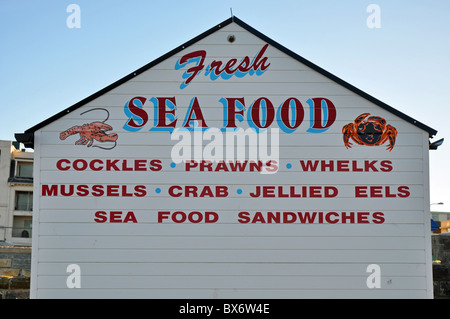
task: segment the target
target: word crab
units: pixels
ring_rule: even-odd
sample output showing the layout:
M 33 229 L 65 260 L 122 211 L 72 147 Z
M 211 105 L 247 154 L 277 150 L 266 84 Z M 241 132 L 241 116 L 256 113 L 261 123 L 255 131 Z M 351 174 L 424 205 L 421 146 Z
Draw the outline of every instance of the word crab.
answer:
M 397 134 L 397 130 L 392 126 L 386 124 L 386 120 L 378 116 L 370 116 L 369 118 L 370 113 L 363 113 L 356 118 L 353 123 L 346 124 L 342 129 L 344 145 L 348 148 L 351 148 L 352 143 L 349 142 L 350 139 L 359 145 L 374 146 L 378 146 L 384 144 L 387 140 L 389 143 L 387 150 L 391 151 L 395 144 Z

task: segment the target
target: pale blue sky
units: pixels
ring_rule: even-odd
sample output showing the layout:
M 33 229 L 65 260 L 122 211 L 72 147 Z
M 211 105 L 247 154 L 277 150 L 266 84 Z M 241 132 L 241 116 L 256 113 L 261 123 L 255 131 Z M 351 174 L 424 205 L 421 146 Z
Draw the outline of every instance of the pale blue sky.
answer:
M 233 14 L 262 33 L 346 81 L 438 131 L 436 139 L 447 138 L 440 150 L 430 152 L 431 202 L 445 202 L 444 206 L 432 206 L 433 210 L 450 211 L 450 124 L 447 118 L 450 114 L 450 0 L 398 0 L 394 1 L 362 0 L 273 1 L 259 0 L 189 1 L 167 0 L 161 1 L 121 0 L 0 0 L 0 140 L 14 140 L 14 133 L 25 130 L 94 93 L 228 18 L 232 7 Z M 81 7 L 81 29 L 69 29 L 66 24 L 67 6 L 73 2 Z M 368 4 L 378 4 L 381 10 L 381 28 L 369 29 L 366 24 Z

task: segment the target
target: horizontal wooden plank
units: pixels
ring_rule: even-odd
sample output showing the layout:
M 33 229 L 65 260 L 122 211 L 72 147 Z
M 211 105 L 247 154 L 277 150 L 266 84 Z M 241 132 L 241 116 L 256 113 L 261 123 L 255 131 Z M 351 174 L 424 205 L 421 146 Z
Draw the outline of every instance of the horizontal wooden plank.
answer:
M 57 289 L 38 289 L 36 296 L 43 299 L 52 298 L 65 298 L 76 299 L 80 298 L 84 299 L 88 298 L 129 299 L 138 299 L 143 298 L 150 299 L 204 299 L 208 298 L 221 299 L 340 299 L 344 298 L 363 299 L 374 299 L 378 298 L 387 299 L 423 299 L 428 297 L 426 289 L 399 289 L 395 290 L 379 289 L 363 289 L 359 290 L 351 289 L 288 289 L 212 289 L 147 289 L 135 289 L 131 288 L 127 289 L 123 288 L 117 289 L 69 289 L 65 288 Z
M 219 102 L 222 97 L 227 98 L 244 98 L 244 105 L 249 106 L 257 99 L 261 97 L 265 97 L 270 100 L 276 108 L 287 99 L 291 97 L 297 98 L 302 104 L 305 110 L 309 107 L 306 101 L 311 98 L 315 97 L 308 93 L 302 94 L 299 91 L 289 95 L 280 94 L 279 92 L 265 92 L 254 94 L 237 95 L 233 94 L 228 96 L 224 96 L 221 91 L 205 92 L 201 92 L 197 95 L 189 91 L 178 90 L 173 92 L 169 97 L 175 97 L 177 108 L 186 109 L 193 97 L 197 97 L 202 110 L 209 108 L 223 108 L 223 104 Z M 108 108 L 110 112 L 111 118 L 114 118 L 114 108 L 116 107 L 123 110 L 125 103 L 136 96 L 127 94 L 108 93 L 104 95 L 100 96 L 81 107 L 75 111 L 71 112 L 64 116 L 70 118 L 83 115 L 83 118 L 92 118 L 95 114 L 102 115 L 100 111 L 92 111 L 83 113 L 96 107 Z M 392 116 L 392 113 L 380 108 L 367 100 L 357 95 L 336 95 L 328 94 L 320 97 L 326 97 L 333 102 L 339 113 L 340 110 L 360 108 L 363 109 L 373 108 L 372 112 L 380 112 L 380 116 Z M 138 95 L 147 99 L 144 105 L 144 109 L 152 109 L 154 106 L 150 99 L 154 97 L 161 97 L 158 95 Z M 305 72 L 307 71 L 297 71 L 288 70 L 284 72 Z
M 90 174 L 90 172 L 66 171 L 62 172 L 58 171 L 41 171 L 41 184 L 68 183 L 78 184 L 98 182 L 102 184 L 124 184 L 128 183 L 139 184 L 164 185 L 175 183 L 182 183 L 186 184 L 190 183 L 207 184 L 210 179 L 214 179 L 223 185 L 254 185 L 259 183 L 259 185 L 286 185 L 300 183 L 304 185 L 328 185 L 332 184 L 339 185 L 345 184 L 350 185 L 387 185 L 391 184 L 420 185 L 423 183 L 423 172 L 399 172 L 389 175 L 377 173 L 352 174 L 348 172 L 325 172 L 321 174 L 314 172 L 303 172 L 279 171 L 273 174 L 263 174 L 257 171 L 249 172 L 187 172 L 181 175 L 180 172 L 171 171 L 167 170 L 156 172 L 141 172 L 137 171 L 133 172 L 122 171 L 118 172 L 97 172 L 97 174 Z
M 396 147 L 389 153 L 382 147 L 375 148 L 356 146 L 347 151 L 344 146 L 335 146 L 333 147 L 289 147 L 279 148 L 279 153 L 271 154 L 262 149 L 257 150 L 257 154 L 238 153 L 236 149 L 232 149 L 218 157 L 219 160 L 262 160 L 266 159 L 278 160 L 287 158 L 294 159 L 367 159 L 376 160 L 410 159 L 417 160 L 422 158 L 423 148 L 412 146 Z M 127 154 L 136 154 L 136 146 L 118 146 L 106 153 L 103 149 L 76 145 L 61 145 L 57 148 L 52 145 L 42 145 L 41 150 L 46 157 L 61 158 L 63 154 L 65 158 L 100 158 L 105 156 L 112 157 L 123 157 Z M 180 149 L 176 148 L 172 149 L 168 147 L 164 148 L 146 146 L 142 146 L 138 148 L 140 156 L 152 159 L 167 159 L 172 158 L 176 163 L 185 160 L 212 160 L 210 153 L 203 149 L 195 150 L 190 154 L 180 155 Z M 108 147 L 113 146 L 109 144 Z
M 219 82 L 210 82 L 198 83 L 190 89 L 191 94 L 201 94 L 205 92 L 210 92 L 209 95 L 219 91 L 222 96 L 237 95 L 242 95 L 269 94 L 273 92 L 290 96 L 294 94 L 302 95 L 303 94 L 308 94 L 313 97 L 331 95 L 348 95 L 350 91 L 335 83 L 284 83 L 281 85 L 273 85 L 273 83 L 258 82 L 259 77 L 254 79 L 256 80 L 247 83 Z M 172 96 L 178 92 L 180 88 L 180 83 L 172 82 L 161 83 L 153 81 L 151 87 L 145 82 L 125 82 L 125 83 L 111 90 L 111 94 L 145 95 Z
M 301 207 L 303 211 L 321 211 L 325 212 L 332 211 L 375 211 L 392 210 L 396 209 L 413 210 L 423 206 L 423 198 L 416 198 L 400 199 L 394 198 L 386 199 L 360 198 L 351 200 L 347 199 L 336 200 L 312 199 L 302 199 L 302 200 L 263 198 L 256 199 L 252 198 L 229 199 L 219 198 L 177 199 L 157 198 L 113 197 L 109 196 L 101 199 L 93 197 L 85 198 L 81 201 L 79 197 L 69 197 L 65 198 L 59 197 L 45 197 L 40 200 L 40 209 L 59 209 L 63 210 L 68 207 L 79 207 L 80 209 L 105 210 L 121 210 L 144 209 L 149 206 L 153 211 L 160 210 L 177 210 L 188 211 L 192 210 L 209 211 L 231 210 L 250 211 L 296 211 L 295 207 Z
M 185 276 L 228 276 L 245 275 L 250 277 L 255 276 L 360 276 L 367 276 L 370 274 L 367 270 L 368 264 L 346 263 L 325 264 L 317 263 L 260 263 L 256 264 L 248 263 L 174 263 L 131 263 L 127 262 L 113 263 L 96 263 L 77 263 L 83 276 L 113 276 L 117 275 L 142 276 L 167 276 L 171 275 L 175 276 L 181 274 Z M 425 264 L 397 264 L 387 263 L 389 264 L 378 263 L 383 277 L 391 276 L 418 277 L 424 276 L 425 268 Z M 63 262 L 57 263 L 40 262 L 38 265 L 39 274 L 43 276 L 67 276 L 67 268 L 68 264 Z
M 159 172 L 145 171 L 96 171 L 86 170 L 82 171 L 70 170 L 65 171 L 49 170 L 43 170 L 42 174 L 46 177 L 40 184 L 49 185 L 58 184 L 65 185 L 76 184 L 90 185 L 110 185 L 145 185 L 150 188 L 155 187 L 164 187 L 164 195 L 169 186 L 178 185 L 198 185 L 200 191 L 201 185 L 226 185 L 232 191 L 244 187 L 248 187 L 248 191 L 255 191 L 255 185 L 274 186 L 283 186 L 287 188 L 291 186 L 334 186 L 345 185 L 350 187 L 367 185 L 390 186 L 392 194 L 397 186 L 405 185 L 416 188 L 418 194 L 421 183 L 421 173 L 414 170 L 405 170 L 394 173 L 376 172 L 346 172 L 324 171 L 318 172 L 304 171 L 300 165 L 288 161 L 279 164 L 278 172 L 272 174 L 264 173 L 262 163 L 260 169 L 248 167 L 240 171 L 232 172 L 230 167 L 218 166 L 215 172 L 216 166 L 212 166 L 212 171 L 200 166 L 186 168 L 182 162 L 173 168 L 169 165 L 170 160 L 166 160 L 166 164 Z M 54 178 L 56 173 L 62 174 L 59 180 Z M 167 174 L 166 179 L 162 178 L 161 174 Z M 208 183 L 208 179 L 212 179 L 212 183 Z M 286 167 L 289 163 L 293 168 Z M 128 168 L 133 167 L 126 163 Z M 101 183 L 97 178 L 102 178 Z
M 93 276 L 83 277 L 82 284 L 84 289 L 107 288 L 112 289 L 116 289 L 124 287 L 132 287 L 136 289 L 156 288 L 163 289 L 190 289 L 194 288 L 207 289 L 320 289 L 368 289 L 366 282 L 368 276 L 354 277 L 340 277 L 326 276 L 326 280 L 321 276 L 294 276 L 292 277 L 280 276 L 188 276 L 178 275 L 180 276 L 114 276 L 114 278 L 107 276 Z M 390 277 L 387 283 L 385 278 L 382 287 L 385 289 L 421 289 L 425 284 L 425 277 Z M 67 287 L 66 282 L 67 276 L 39 276 L 37 283 L 41 289 L 57 288 L 61 289 Z
M 137 262 L 219 262 L 262 263 L 266 262 L 273 263 L 301 262 L 320 263 L 365 263 L 369 264 L 376 263 L 422 263 L 425 259 L 425 252 L 421 250 L 366 250 L 345 249 L 321 250 L 286 250 L 282 249 L 248 250 L 212 250 L 205 250 L 185 249 L 179 250 L 137 249 L 39 249 L 39 262 L 66 262 L 70 263 L 87 262 L 119 262 L 125 260 L 130 263 Z
M 337 224 L 239 224 L 235 225 L 223 224 L 183 224 L 181 228 L 179 224 L 174 223 L 152 224 L 119 224 L 115 223 L 109 224 L 98 224 L 94 222 L 90 223 L 40 223 L 39 228 L 39 236 L 131 236 L 146 236 L 150 235 L 155 236 L 206 236 L 206 237 L 217 236 L 222 237 L 227 236 L 232 237 L 239 236 L 257 237 L 310 236 L 324 235 L 333 237 L 348 236 L 362 237 L 366 236 L 373 237 L 396 236 L 400 237 L 421 236 L 428 235 L 430 230 L 424 230 L 424 225 L 418 224 Z
M 73 248 L 82 249 L 170 249 L 191 249 L 202 250 L 206 249 L 227 250 L 231 249 L 244 250 L 287 249 L 297 250 L 308 249 L 320 250 L 323 249 L 375 249 L 392 249 L 392 243 L 395 242 L 395 249 L 425 249 L 423 237 L 391 237 L 336 237 L 316 236 L 303 237 L 299 235 L 294 237 L 220 237 L 180 236 L 153 236 L 149 234 L 148 236 L 65 236 L 58 237 L 41 235 L 39 239 L 39 245 L 40 249 Z

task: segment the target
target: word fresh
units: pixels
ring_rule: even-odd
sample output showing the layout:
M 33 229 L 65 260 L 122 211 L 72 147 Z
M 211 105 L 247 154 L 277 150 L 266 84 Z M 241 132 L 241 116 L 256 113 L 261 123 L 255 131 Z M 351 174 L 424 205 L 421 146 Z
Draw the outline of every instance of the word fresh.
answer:
M 254 74 L 260 76 L 269 68 L 270 64 L 267 57 L 263 57 L 268 45 L 267 43 L 256 55 L 251 61 L 249 56 L 245 56 L 238 64 L 238 60 L 234 58 L 229 60 L 226 62 L 218 60 L 212 61 L 206 68 L 205 76 L 209 75 L 211 80 L 215 80 L 219 78 L 227 80 L 234 76 L 241 78 L 249 74 L 250 76 Z M 175 70 L 181 69 L 190 64 L 194 64 L 195 65 L 186 70 L 182 76 L 185 81 L 180 85 L 180 89 L 183 89 L 188 86 L 191 81 L 205 68 L 205 64 L 204 64 L 207 54 L 206 50 L 199 50 L 186 54 L 178 60 L 175 66 Z

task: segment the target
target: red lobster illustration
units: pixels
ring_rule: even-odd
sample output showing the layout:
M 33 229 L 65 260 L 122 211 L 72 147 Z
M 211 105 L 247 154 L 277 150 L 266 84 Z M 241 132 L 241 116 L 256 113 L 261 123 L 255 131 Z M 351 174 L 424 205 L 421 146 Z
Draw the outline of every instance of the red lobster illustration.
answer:
M 85 124 L 81 126 L 74 126 L 60 133 L 60 139 L 65 140 L 69 136 L 77 134 L 80 134 L 80 139 L 75 142 L 76 145 L 87 145 L 87 147 L 91 147 L 95 140 L 102 142 L 116 142 L 118 135 L 115 133 L 108 134 L 104 131 L 108 131 L 113 130 L 111 126 L 102 122 L 93 122 L 89 124 Z
M 387 148 L 388 152 L 392 150 L 395 144 L 397 133 L 398 133 L 395 127 L 386 124 L 386 120 L 378 116 L 372 116 L 368 117 L 371 113 L 363 113 L 356 118 L 353 123 L 346 124 L 342 129 L 344 145 L 348 148 L 351 148 L 352 143 L 349 142 L 350 139 L 360 145 L 373 146 L 378 146 L 383 144 L 389 140 L 389 144 Z

